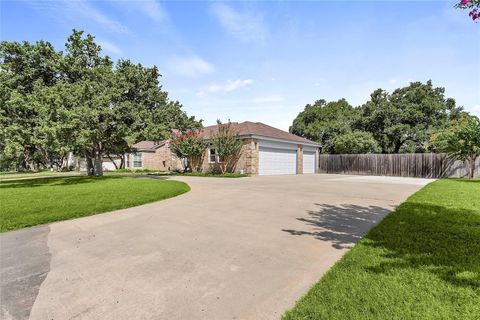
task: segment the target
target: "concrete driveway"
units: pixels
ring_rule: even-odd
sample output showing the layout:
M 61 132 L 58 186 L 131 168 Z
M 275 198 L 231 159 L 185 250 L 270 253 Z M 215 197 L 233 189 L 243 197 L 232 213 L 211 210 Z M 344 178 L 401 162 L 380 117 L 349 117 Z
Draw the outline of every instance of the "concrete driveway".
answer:
M 423 179 L 350 176 L 340 175 L 305 175 L 301 176 L 279 176 L 232 179 L 186 177 L 176 178 L 190 184 L 192 191 L 176 198 L 124 210 L 1 234 L 1 305 L 3 318 L 24 319 L 231 319 L 278 319 L 284 311 L 292 306 L 351 245 L 398 204 L 431 180 Z

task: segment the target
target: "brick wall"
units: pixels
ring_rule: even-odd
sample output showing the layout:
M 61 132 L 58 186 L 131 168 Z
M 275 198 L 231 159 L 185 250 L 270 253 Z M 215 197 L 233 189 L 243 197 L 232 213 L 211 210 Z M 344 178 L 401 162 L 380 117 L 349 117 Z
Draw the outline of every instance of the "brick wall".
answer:
M 251 175 L 258 174 L 258 145 L 255 139 L 242 139 L 242 146 L 240 152 L 240 156 L 235 166 L 234 171 L 237 172 L 241 172 L 242 169 L 244 173 Z M 202 168 L 201 167 L 202 172 L 220 172 L 220 167 L 218 163 L 209 163 L 208 149 L 206 149 L 203 157 Z
M 169 171 L 182 170 L 183 168 L 181 161 L 172 153 L 170 148 L 167 143 L 155 150 L 155 152 L 142 152 L 142 169 L 147 169 L 165 171 Z M 129 167 L 133 169 L 133 155 L 130 155 Z
M 298 145 L 297 148 L 297 174 L 303 174 L 303 149 L 302 145 Z

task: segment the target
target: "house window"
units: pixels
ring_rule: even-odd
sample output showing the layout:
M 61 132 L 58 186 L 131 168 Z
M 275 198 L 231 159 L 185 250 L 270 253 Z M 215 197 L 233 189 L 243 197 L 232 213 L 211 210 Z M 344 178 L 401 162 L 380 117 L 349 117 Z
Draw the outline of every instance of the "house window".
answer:
M 135 153 L 133 156 L 133 168 L 142 168 L 142 153 Z
M 216 150 L 213 148 L 209 148 L 209 163 L 213 163 L 218 162 L 218 157 L 216 153 Z

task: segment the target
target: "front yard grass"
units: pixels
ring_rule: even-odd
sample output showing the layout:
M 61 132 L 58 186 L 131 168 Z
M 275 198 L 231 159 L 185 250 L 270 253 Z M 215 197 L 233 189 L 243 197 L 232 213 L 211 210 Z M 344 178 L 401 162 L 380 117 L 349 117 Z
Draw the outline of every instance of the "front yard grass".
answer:
M 182 182 L 148 178 L 116 177 L 97 177 L 42 178 L 2 181 L 0 185 L 0 232 L 9 231 L 40 224 L 86 216 L 139 205 L 176 196 L 190 190 L 189 186 Z
M 73 171 L 62 172 L 52 171 L 42 171 L 38 172 L 0 172 L 0 181 L 35 178 L 50 177 L 56 177 L 81 175 L 85 175 L 85 172 Z
M 480 180 L 458 180 L 440 180 L 428 185 L 413 195 L 378 224 L 360 241 L 314 285 L 306 295 L 298 301 L 295 307 L 284 315 L 283 319 L 480 319 Z

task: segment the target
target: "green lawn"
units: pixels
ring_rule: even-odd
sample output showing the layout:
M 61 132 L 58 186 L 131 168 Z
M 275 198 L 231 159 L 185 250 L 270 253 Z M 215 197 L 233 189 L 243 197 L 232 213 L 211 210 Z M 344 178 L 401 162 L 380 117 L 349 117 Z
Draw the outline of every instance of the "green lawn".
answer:
M 409 198 L 375 227 L 360 241 L 314 285 L 306 295 L 298 301 L 295 307 L 284 315 L 283 319 L 457 319 L 480 319 L 480 180 L 440 180 L 428 185 Z
M 104 177 L 100 178 L 86 177 L 71 177 L 67 178 L 43 178 L 2 181 L 0 185 L 0 232 L 9 231 L 40 224 L 86 216 L 147 203 L 176 196 L 190 190 L 189 186 L 182 182 L 148 178 L 116 177 Z
M 233 173 L 226 173 L 222 174 L 218 173 L 188 172 L 184 173 L 170 172 L 165 172 L 156 170 L 142 169 L 120 169 L 113 171 L 105 171 L 103 172 L 105 176 L 125 175 L 144 175 L 167 176 L 189 176 L 204 177 L 227 178 L 236 178 L 247 177 L 247 174 Z M 87 172 L 81 171 L 60 172 L 52 171 L 42 171 L 40 172 L 0 172 L 0 181 L 8 181 L 21 179 L 25 179 L 49 177 L 85 176 Z
M 73 171 L 67 172 L 47 171 L 42 171 L 38 172 L 0 172 L 0 181 L 12 180 L 32 178 L 51 177 L 73 176 L 78 175 L 78 176 L 82 175 L 86 175 L 85 174 L 84 172 Z

